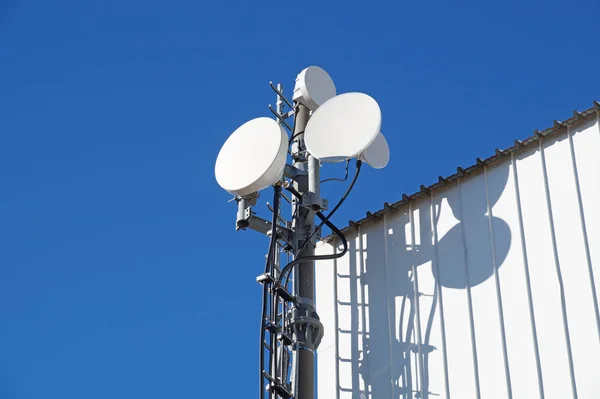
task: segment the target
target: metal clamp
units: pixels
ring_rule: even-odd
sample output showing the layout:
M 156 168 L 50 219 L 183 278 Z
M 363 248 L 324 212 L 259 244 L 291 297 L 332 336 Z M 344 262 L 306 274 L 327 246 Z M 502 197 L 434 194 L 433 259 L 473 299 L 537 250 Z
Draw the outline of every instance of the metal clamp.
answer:
M 308 349 L 313 350 L 317 349 L 322 339 L 324 330 L 323 324 L 321 323 L 318 315 L 312 305 L 305 303 L 299 302 L 297 306 L 293 309 L 289 324 L 293 329 L 295 336 L 295 341 L 298 346 Z
M 286 164 L 285 167 L 284 172 L 284 176 L 291 179 L 295 179 L 300 176 L 307 176 L 308 172 L 304 170 L 295 167 L 288 164 Z
M 315 211 L 324 210 L 328 210 L 328 200 L 317 195 L 312 193 L 307 193 L 302 198 L 302 205 L 310 208 Z

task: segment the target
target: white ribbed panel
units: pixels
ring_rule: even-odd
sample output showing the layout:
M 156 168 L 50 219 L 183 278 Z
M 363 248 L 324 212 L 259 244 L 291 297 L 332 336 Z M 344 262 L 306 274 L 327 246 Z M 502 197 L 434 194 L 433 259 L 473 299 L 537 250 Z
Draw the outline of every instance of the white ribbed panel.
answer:
M 403 398 L 503 399 L 508 398 L 600 398 L 600 316 L 598 306 L 600 276 L 600 133 L 597 117 L 552 137 L 540 140 L 539 145 L 454 182 L 348 234 L 349 254 L 336 261 L 317 263 L 317 309 L 325 328 L 325 336 L 318 350 L 318 385 L 320 398 L 398 399 Z M 336 250 L 330 243 L 318 246 L 318 255 Z

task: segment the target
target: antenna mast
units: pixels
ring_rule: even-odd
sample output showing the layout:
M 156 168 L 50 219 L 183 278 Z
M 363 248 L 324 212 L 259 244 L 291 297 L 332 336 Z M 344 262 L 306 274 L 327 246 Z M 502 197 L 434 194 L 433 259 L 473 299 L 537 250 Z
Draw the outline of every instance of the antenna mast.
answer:
M 258 118 L 248 121 L 231 134 L 219 152 L 215 166 L 215 177 L 222 188 L 235 195 L 237 210 L 236 229 L 251 229 L 271 237 L 264 273 L 256 278 L 263 290 L 260 338 L 260 376 L 259 399 L 315 399 L 315 352 L 323 335 L 323 327 L 315 308 L 315 260 L 335 259 L 344 256 L 348 247 L 342 232 L 328 220 L 342 204 L 356 182 L 363 160 L 376 169 L 384 167 L 390 158 L 387 143 L 380 131 L 381 113 L 376 101 L 363 93 L 348 93 L 337 96 L 335 86 L 327 72 L 314 65 L 303 70 L 297 77 L 293 95 L 293 104 L 284 97 L 282 84 L 269 86 L 277 94 L 276 108 L 268 107 L 276 119 Z M 321 211 L 328 209 L 328 202 L 320 196 L 320 162 L 340 162 L 357 157 L 357 168 L 353 179 L 345 194 L 326 217 Z M 331 255 L 315 256 L 315 244 L 323 225 L 327 225 L 340 240 L 343 250 Z M 274 187 L 273 205 L 266 204 L 273 215 L 270 221 L 256 216 L 253 210 L 260 191 L 270 186 Z M 282 199 L 291 204 L 291 220 L 285 220 L 280 214 Z M 292 194 L 291 201 L 282 192 L 283 187 Z M 287 256 L 286 267 L 280 268 L 281 258 Z M 292 165 L 286 164 L 288 153 L 292 156 Z M 285 121 L 294 117 L 293 128 Z M 315 215 L 322 221 L 315 227 Z M 249 154 L 253 157 L 251 162 L 247 162 Z
M 293 197 L 293 208 L 299 211 L 293 213 L 292 226 L 295 248 L 304 248 L 293 255 L 295 259 L 303 258 L 314 255 L 314 212 L 321 210 L 321 202 L 319 194 L 320 173 L 320 166 L 319 161 L 307 152 L 304 142 L 304 133 L 310 114 L 308 107 L 297 102 L 296 107 L 292 149 L 293 167 L 299 170 L 307 171 L 307 174 L 298 178 L 294 182 L 294 187 L 301 197 L 308 199 L 306 204 L 297 204 L 299 198 Z M 298 398 L 303 399 L 313 399 L 315 386 L 314 381 L 314 353 L 322 336 L 322 327 L 315 309 L 314 296 L 314 261 L 307 261 L 299 264 L 294 270 L 294 288 L 293 293 L 298 302 L 294 310 L 294 320 L 303 320 L 305 324 L 297 328 L 295 337 L 298 343 L 296 352 L 298 369 L 297 376 Z M 313 242 L 306 244 L 306 238 L 310 238 Z

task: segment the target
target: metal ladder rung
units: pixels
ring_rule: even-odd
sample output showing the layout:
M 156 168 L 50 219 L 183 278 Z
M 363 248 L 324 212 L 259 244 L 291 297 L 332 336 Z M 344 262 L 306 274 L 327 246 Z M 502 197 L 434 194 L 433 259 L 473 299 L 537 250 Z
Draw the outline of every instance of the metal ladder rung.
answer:
M 267 373 L 268 372 L 263 371 L 263 377 L 267 379 L 270 383 L 268 389 L 269 391 L 273 391 L 280 397 L 284 399 L 293 399 L 293 393 L 287 389 L 287 387 L 278 380 L 275 379 Z

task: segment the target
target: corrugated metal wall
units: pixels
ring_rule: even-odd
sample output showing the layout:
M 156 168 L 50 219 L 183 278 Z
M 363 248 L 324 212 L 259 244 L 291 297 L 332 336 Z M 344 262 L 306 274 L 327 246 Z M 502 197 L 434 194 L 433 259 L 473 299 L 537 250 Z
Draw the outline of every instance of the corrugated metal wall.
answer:
M 598 311 L 598 292 L 600 285 L 600 132 L 597 114 L 580 125 L 570 126 L 564 133 L 541 139 L 538 146 L 483 168 L 481 172 L 459 180 L 369 224 L 360 227 L 357 233 L 346 234 L 350 245 L 349 254 L 339 260 L 317 263 L 317 307 L 325 328 L 325 336 L 318 350 L 318 390 L 320 398 L 451 398 L 458 399 L 481 398 L 600 398 L 600 317 Z M 316 249 L 319 255 L 337 250 L 326 242 Z

